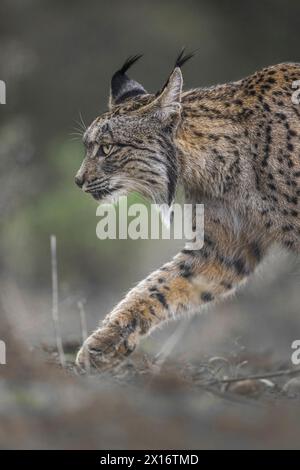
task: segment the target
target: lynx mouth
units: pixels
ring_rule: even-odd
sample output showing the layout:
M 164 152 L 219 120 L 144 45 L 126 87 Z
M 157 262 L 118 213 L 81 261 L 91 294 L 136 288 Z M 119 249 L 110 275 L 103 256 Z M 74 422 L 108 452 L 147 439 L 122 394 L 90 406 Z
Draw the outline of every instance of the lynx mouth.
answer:
M 89 193 L 96 201 L 107 202 L 115 203 L 121 195 L 126 193 L 125 192 L 123 186 L 118 184 L 118 185 L 112 187 L 106 186 L 102 188 L 86 190 L 85 192 Z
M 95 184 L 91 183 L 86 185 L 82 188 L 84 192 L 91 195 L 94 199 L 98 201 L 110 195 L 112 191 L 109 187 L 109 185 L 105 182 L 101 182 L 100 184 L 98 183 Z
M 105 198 L 111 195 L 112 193 L 112 191 L 108 189 L 100 189 L 102 190 L 89 191 L 89 193 L 95 200 L 100 201 L 100 200 Z

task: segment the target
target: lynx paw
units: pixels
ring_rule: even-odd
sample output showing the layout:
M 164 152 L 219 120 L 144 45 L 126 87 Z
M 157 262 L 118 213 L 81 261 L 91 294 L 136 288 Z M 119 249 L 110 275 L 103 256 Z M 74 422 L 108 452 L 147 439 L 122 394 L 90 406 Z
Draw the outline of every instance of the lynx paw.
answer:
M 92 369 L 101 372 L 114 368 L 118 365 L 135 349 L 137 341 L 137 336 L 134 332 L 130 334 L 127 330 L 116 325 L 108 325 L 94 332 L 83 344 L 77 355 L 76 364 L 81 371 L 88 371 Z

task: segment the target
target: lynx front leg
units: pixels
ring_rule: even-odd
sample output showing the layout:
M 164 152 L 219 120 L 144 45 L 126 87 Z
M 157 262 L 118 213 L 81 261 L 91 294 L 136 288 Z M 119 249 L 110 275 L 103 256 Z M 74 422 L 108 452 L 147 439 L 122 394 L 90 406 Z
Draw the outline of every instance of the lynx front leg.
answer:
M 140 338 L 148 333 L 158 325 L 167 320 L 183 313 L 197 311 L 201 305 L 206 305 L 234 291 L 237 286 L 243 282 L 254 269 L 261 257 L 262 248 L 255 244 L 251 243 L 238 250 L 235 245 L 231 245 L 232 253 L 219 254 L 218 249 L 212 239 L 207 237 L 205 247 L 199 251 L 184 251 L 179 254 L 170 262 L 154 273 L 129 292 L 125 298 L 105 319 L 102 327 L 94 332 L 86 341 L 79 352 L 77 358 L 77 365 L 84 370 L 87 363 L 101 371 L 114 367 L 127 357 L 136 347 Z
M 166 265 L 143 281 L 135 288 L 131 290 L 128 294 L 104 320 L 102 327 L 94 332 L 86 341 L 79 352 L 77 358 L 77 364 L 83 369 L 88 362 L 93 366 L 101 370 L 115 366 L 133 351 L 138 343 L 141 336 L 145 335 L 162 322 L 176 315 L 181 310 L 189 311 L 199 304 L 195 287 L 185 278 L 179 275 L 178 261 Z

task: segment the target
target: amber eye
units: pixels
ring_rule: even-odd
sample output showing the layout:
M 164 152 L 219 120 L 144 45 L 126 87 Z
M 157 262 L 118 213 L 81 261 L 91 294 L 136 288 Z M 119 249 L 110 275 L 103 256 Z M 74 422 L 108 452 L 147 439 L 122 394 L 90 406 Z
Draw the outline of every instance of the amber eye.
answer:
M 100 152 L 101 152 L 103 155 L 108 156 L 111 152 L 114 146 L 111 144 L 104 144 L 99 147 Z

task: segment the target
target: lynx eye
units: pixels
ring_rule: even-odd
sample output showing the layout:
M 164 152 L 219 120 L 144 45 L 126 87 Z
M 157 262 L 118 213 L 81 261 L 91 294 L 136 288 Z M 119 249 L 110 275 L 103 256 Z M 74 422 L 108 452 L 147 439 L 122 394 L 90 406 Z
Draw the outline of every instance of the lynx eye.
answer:
M 103 155 L 108 156 L 111 152 L 114 146 L 115 145 L 109 144 L 102 144 L 104 145 L 100 145 L 99 150 L 100 152 L 99 153 Z

